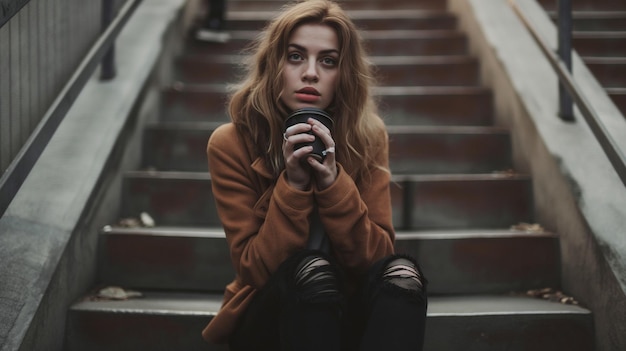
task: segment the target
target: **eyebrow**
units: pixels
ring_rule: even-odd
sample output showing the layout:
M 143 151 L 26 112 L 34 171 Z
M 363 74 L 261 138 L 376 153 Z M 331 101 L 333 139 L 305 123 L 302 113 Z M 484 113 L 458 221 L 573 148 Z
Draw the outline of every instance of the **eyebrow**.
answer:
M 288 43 L 288 47 L 292 47 L 300 51 L 307 52 L 309 51 L 304 47 L 300 45 L 294 43 L 290 43 L 289 45 Z M 325 50 L 321 50 L 320 53 L 321 54 L 325 54 L 334 53 L 338 55 L 339 55 L 339 51 L 336 49 L 329 49 Z

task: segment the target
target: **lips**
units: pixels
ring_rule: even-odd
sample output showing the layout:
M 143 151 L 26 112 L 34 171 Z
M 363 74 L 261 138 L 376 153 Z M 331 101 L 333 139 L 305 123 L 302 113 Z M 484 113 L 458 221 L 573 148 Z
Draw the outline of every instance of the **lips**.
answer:
M 314 88 L 310 87 L 305 87 L 295 92 L 299 94 L 304 94 L 317 96 L 321 96 L 321 94 Z
M 295 92 L 295 96 L 298 101 L 305 103 L 312 104 L 316 103 L 320 100 L 321 96 L 321 94 L 315 89 L 311 87 L 305 87 Z

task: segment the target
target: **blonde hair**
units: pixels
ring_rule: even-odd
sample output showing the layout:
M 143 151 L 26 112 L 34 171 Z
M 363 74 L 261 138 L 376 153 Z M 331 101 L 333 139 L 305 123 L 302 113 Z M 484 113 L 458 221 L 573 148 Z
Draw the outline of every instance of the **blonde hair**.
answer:
M 333 137 L 336 143 L 337 159 L 352 176 L 364 176 L 374 167 L 386 169 L 387 165 L 380 165 L 375 162 L 377 152 L 387 151 L 386 137 L 380 138 L 385 127 L 377 112 L 376 104 L 372 98 L 371 91 L 374 81 L 371 64 L 367 59 L 358 30 L 348 16 L 336 3 L 326 0 L 310 0 L 287 5 L 281 12 L 265 29 L 250 48 L 253 52 L 246 66 L 247 75 L 235 89 L 230 98 L 228 109 L 232 120 L 239 130 L 250 135 L 259 153 L 276 177 L 284 168 L 282 149 L 283 124 L 290 112 L 280 100 L 283 89 L 283 69 L 287 55 L 287 46 L 291 35 L 297 27 L 303 24 L 324 24 L 335 30 L 339 43 L 339 76 L 337 80 L 334 100 L 326 110 L 335 118 Z

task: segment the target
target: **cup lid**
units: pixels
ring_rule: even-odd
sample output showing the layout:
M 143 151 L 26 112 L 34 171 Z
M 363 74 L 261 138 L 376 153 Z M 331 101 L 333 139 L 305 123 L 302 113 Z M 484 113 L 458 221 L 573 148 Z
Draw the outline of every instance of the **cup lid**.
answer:
M 289 118 L 300 115 L 305 114 L 314 114 L 322 116 L 328 118 L 334 125 L 334 122 L 331 116 L 325 111 L 321 109 L 312 107 L 306 107 L 294 111 L 290 114 Z

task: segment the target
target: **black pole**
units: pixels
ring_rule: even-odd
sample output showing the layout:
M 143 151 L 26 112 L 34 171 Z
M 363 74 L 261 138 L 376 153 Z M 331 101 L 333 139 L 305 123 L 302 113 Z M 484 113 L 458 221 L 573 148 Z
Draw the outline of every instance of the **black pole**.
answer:
M 573 28 L 572 19 L 571 0 L 558 0 L 558 55 L 571 75 L 572 69 L 572 26 Z M 573 103 L 572 98 L 563 84 L 559 81 L 559 104 L 560 108 L 559 112 L 560 118 L 566 121 L 574 121 L 573 108 Z
M 101 69 L 100 80 L 109 80 L 113 79 L 116 75 L 115 58 L 115 45 L 116 44 L 112 43 L 109 49 L 104 56 L 101 63 Z M 113 0 L 102 0 L 101 32 L 104 33 L 112 21 L 114 16 L 113 15 Z

